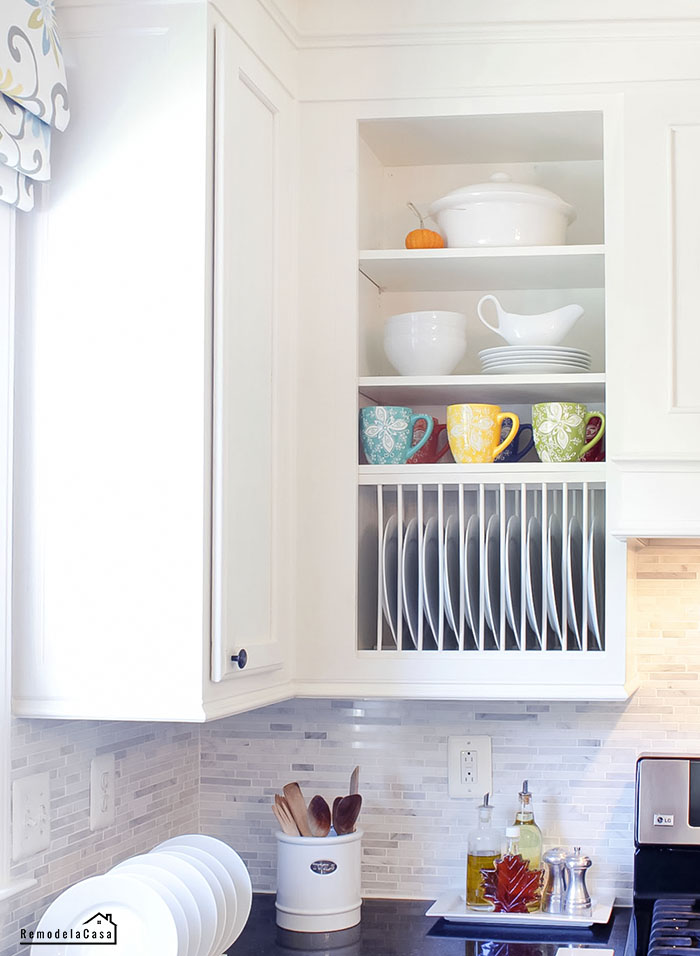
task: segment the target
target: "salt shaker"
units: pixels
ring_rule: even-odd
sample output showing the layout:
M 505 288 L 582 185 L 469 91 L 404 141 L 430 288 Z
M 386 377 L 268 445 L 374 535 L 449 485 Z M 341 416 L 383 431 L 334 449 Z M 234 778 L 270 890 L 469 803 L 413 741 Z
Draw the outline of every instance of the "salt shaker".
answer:
M 581 847 L 575 847 L 572 853 L 566 856 L 565 861 L 567 883 L 564 898 L 564 912 L 570 915 L 581 915 L 591 912 L 591 899 L 586 886 L 585 879 L 587 869 L 593 864 L 588 856 L 581 854 Z
M 545 880 L 542 895 L 541 908 L 543 912 L 554 913 L 562 913 L 564 908 L 565 888 L 565 862 L 567 855 L 566 849 L 562 847 L 555 847 L 545 852 L 543 856 L 543 862 L 545 866 Z

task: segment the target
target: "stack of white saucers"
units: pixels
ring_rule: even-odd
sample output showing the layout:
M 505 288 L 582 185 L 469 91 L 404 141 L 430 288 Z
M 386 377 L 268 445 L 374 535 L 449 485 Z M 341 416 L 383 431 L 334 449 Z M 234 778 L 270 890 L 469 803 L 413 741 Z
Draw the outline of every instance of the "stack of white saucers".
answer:
M 129 956 L 221 956 L 241 934 L 249 915 L 252 901 L 252 886 L 245 864 L 233 849 L 218 839 L 200 834 L 187 834 L 164 842 L 149 853 L 127 859 L 102 876 L 91 877 L 68 888 L 46 910 L 37 927 L 35 939 L 42 947 L 31 947 L 35 956 L 94 954 L 96 943 L 115 940 Z M 51 943 L 57 930 L 61 933 L 56 943 Z
M 486 349 L 478 352 L 483 372 L 489 374 L 531 374 L 580 373 L 589 371 L 591 366 L 591 354 L 581 349 L 558 346 L 539 347 L 531 346 L 505 346 Z

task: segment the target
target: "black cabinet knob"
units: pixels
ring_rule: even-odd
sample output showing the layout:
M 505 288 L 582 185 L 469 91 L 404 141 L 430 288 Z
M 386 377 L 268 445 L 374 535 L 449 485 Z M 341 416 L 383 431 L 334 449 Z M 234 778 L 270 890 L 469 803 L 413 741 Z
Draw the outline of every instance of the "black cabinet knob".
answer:
M 238 664 L 238 668 L 242 669 L 246 666 L 248 658 L 247 653 L 245 649 L 241 649 L 237 654 L 231 656 L 231 661 Z

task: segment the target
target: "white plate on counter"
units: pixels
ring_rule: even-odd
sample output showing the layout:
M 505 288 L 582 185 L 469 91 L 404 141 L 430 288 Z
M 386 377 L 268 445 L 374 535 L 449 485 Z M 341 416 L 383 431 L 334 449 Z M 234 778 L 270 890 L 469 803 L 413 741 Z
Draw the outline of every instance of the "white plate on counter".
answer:
M 206 851 L 218 860 L 226 869 L 230 875 L 235 889 L 236 913 L 230 942 L 226 942 L 227 949 L 237 939 L 245 926 L 251 911 L 253 890 L 251 879 L 245 863 L 235 850 L 223 841 L 206 834 L 184 834 L 161 843 L 159 847 L 166 847 L 171 844 L 196 847 Z
M 104 876 L 90 877 L 67 888 L 48 906 L 36 928 L 43 931 L 68 930 L 84 931 L 106 919 L 105 913 L 118 929 L 122 951 L 132 956 L 176 956 L 179 950 L 178 934 L 175 919 L 163 896 L 155 889 L 136 879 L 111 873 Z M 40 952 L 57 956 L 94 956 L 96 949 L 95 943 L 71 941 L 64 943 L 32 945 L 30 952 L 37 956 Z
M 490 911 L 467 909 L 465 898 L 456 891 L 447 891 L 438 898 L 427 911 L 425 915 L 430 917 L 443 918 L 448 921 L 463 923 L 479 923 L 490 926 L 496 924 L 515 926 L 587 926 L 607 923 L 612 911 L 613 899 L 592 900 L 592 908 L 589 914 L 578 916 L 538 912 L 534 913 L 497 913 Z

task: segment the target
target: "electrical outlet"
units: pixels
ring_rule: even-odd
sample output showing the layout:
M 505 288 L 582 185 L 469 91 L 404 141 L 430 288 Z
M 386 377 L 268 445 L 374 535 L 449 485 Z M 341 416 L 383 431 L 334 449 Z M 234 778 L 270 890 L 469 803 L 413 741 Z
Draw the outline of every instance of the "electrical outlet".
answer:
M 479 796 L 492 791 L 492 770 L 491 739 L 487 736 L 471 736 L 467 737 L 448 737 L 448 791 L 450 797 L 468 797 Z
M 95 830 L 104 828 L 113 824 L 115 820 L 115 758 L 113 753 L 98 755 L 91 761 L 90 778 L 90 830 Z
M 14 861 L 21 860 L 49 847 L 50 843 L 50 789 L 49 772 L 23 777 L 12 784 L 12 857 Z

